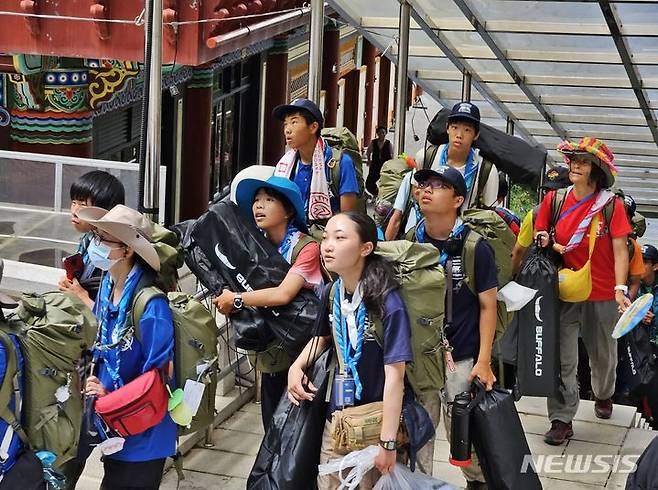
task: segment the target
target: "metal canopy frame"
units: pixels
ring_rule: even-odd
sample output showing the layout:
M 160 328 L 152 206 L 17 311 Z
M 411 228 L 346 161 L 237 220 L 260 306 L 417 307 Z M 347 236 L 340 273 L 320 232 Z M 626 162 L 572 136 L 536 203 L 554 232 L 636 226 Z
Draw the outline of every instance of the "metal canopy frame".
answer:
M 543 144 L 549 151 L 549 157 L 556 162 L 562 160 L 554 148 L 562 138 L 575 139 L 584 136 L 598 136 L 608 143 L 615 154 L 620 172 L 620 181 L 629 182 L 623 172 L 634 173 L 641 165 L 650 171 L 650 180 L 635 178 L 645 186 L 658 187 L 658 0 L 555 0 L 548 2 L 532 0 L 405 0 L 411 7 L 408 64 L 408 76 L 444 107 L 450 107 L 462 98 L 464 72 L 470 75 L 472 86 L 472 100 L 480 106 L 483 122 L 505 131 L 507 118 L 514 123 L 516 134 L 534 144 Z M 399 21 L 399 0 L 328 0 L 345 22 L 353 26 L 396 64 Z M 651 201 L 658 207 L 658 193 Z

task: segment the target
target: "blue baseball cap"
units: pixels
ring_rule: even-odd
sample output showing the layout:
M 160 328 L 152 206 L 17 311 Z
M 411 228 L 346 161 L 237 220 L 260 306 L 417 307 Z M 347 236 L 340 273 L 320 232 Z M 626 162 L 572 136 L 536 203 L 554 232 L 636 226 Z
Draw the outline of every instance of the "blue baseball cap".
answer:
M 642 258 L 646 261 L 650 261 L 653 263 L 658 263 L 658 250 L 655 246 L 648 244 L 641 246 Z
M 432 177 L 436 177 L 442 180 L 452 186 L 458 196 L 466 197 L 467 193 L 467 187 L 463 176 L 459 170 L 449 166 L 444 166 L 437 169 L 425 169 L 419 170 L 414 174 L 414 178 L 418 183 L 422 183 Z
M 475 126 L 479 128 L 480 122 L 480 113 L 479 108 L 475 105 L 469 102 L 461 102 L 454 105 L 448 118 L 448 122 L 455 120 L 469 120 L 477 125 Z
M 275 107 L 272 113 L 275 118 L 284 121 L 289 114 L 303 111 L 309 114 L 313 120 L 321 126 L 324 126 L 324 119 L 322 113 L 317 105 L 309 99 L 300 98 L 295 100 L 290 104 Z
M 243 214 L 253 220 L 253 204 L 257 191 L 262 188 L 270 188 L 279 192 L 285 196 L 295 210 L 294 222 L 298 229 L 305 233 L 308 231 L 307 227 L 305 209 L 300 190 L 296 183 L 286 178 L 278 176 L 271 176 L 266 180 L 251 178 L 242 180 L 237 186 L 235 194 L 238 207 Z

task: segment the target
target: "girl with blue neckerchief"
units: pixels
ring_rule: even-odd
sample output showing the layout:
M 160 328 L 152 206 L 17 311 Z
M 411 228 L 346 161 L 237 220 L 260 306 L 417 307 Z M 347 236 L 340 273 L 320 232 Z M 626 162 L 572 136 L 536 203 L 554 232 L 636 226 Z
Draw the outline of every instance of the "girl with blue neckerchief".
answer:
M 230 314 L 233 310 L 244 306 L 263 307 L 273 307 L 290 303 L 303 288 L 319 291 L 323 282 L 320 260 L 319 244 L 307 235 L 306 219 L 301 194 L 296 184 L 292 181 L 282 177 L 273 176 L 266 180 L 252 178 L 240 181 L 236 188 L 236 201 L 242 213 L 255 221 L 257 225 L 271 242 L 278 247 L 279 253 L 291 264 L 291 268 L 282 282 L 278 286 L 252 291 L 237 293 L 225 289 L 220 296 L 214 299 L 214 303 L 221 313 Z M 264 428 L 268 428 L 276 407 L 286 389 L 287 373 L 291 360 L 279 341 L 275 339 L 264 352 L 255 353 L 251 360 L 262 374 L 261 391 L 261 412 Z
M 412 361 L 410 324 L 405 306 L 399 293 L 392 266 L 375 252 L 377 241 L 377 230 L 373 219 L 360 213 L 346 212 L 332 217 L 325 228 L 321 249 L 323 261 L 328 270 L 338 275 L 338 280 L 328 292 L 327 310 L 320 317 L 318 336 L 313 338 L 290 368 L 288 376 L 288 398 L 296 405 L 305 400 L 313 400 L 317 388 L 304 380 L 304 372 L 327 347 L 334 345 L 340 362 L 335 374 L 330 404 L 330 414 L 339 409 L 383 401 L 383 415 L 379 451 L 375 461 L 375 468 L 362 479 L 359 488 L 364 489 L 372 488 L 381 474 L 386 474 L 394 467 L 396 460 L 396 440 L 402 407 L 406 363 Z M 327 420 L 324 430 L 319 464 L 341 457 L 333 449 L 331 425 Z M 379 345 L 367 325 L 375 315 L 383 321 L 383 346 Z M 340 484 L 336 473 L 318 477 L 319 490 L 337 488 Z
M 168 302 L 164 297 L 155 297 L 148 301 L 140 320 L 140 337 L 136 336 L 130 320 L 133 298 L 140 288 L 152 284 L 161 263 L 152 242 L 153 224 L 140 213 L 123 205 L 117 205 L 109 211 L 99 208 L 89 207 L 78 211 L 79 218 L 92 225 L 92 236 L 87 252 L 93 265 L 105 272 L 93 310 L 99 325 L 98 337 L 93 352 L 97 373 L 87 378 L 85 396 L 100 398 L 124 386 L 143 374 L 155 368 L 170 377 L 173 365 L 174 334 L 172 317 Z M 112 444 L 101 445 L 105 473 L 100 488 L 104 490 L 134 489 L 149 490 L 159 488 L 165 459 L 175 454 L 177 431 L 175 424 L 167 412 L 163 419 L 146 431 L 125 437 L 121 443 L 114 439 Z M 103 441 L 113 436 L 97 418 L 95 425 Z

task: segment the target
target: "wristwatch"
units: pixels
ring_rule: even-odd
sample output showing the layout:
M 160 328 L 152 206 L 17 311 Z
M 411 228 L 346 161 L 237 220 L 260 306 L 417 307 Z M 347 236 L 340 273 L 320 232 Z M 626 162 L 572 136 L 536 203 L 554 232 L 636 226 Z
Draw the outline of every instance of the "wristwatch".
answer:
M 234 309 L 239 310 L 243 308 L 244 304 L 241 293 L 237 293 L 234 298 L 233 301 L 233 305 Z
M 388 451 L 392 451 L 396 450 L 396 440 L 392 440 L 386 441 L 380 439 L 379 444 L 381 447 Z

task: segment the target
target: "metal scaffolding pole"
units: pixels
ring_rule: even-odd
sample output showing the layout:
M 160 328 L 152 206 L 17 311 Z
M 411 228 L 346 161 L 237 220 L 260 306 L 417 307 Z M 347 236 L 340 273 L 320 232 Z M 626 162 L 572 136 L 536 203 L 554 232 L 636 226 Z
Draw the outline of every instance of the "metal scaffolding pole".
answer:
M 324 30 L 324 0 L 311 0 L 311 23 L 309 53 L 308 73 L 309 77 L 308 84 L 308 98 L 319 105 L 320 100 L 322 69 L 323 38 Z
M 471 84 L 472 79 L 471 74 L 466 70 L 463 71 L 462 90 L 462 102 L 471 102 L 471 92 L 472 82 Z
M 403 152 L 405 143 L 406 119 L 408 72 L 409 37 L 410 27 L 410 20 L 411 8 L 409 3 L 404 0 L 400 0 L 399 36 L 397 73 L 396 94 L 395 119 L 395 153 L 399 154 Z
M 159 185 L 159 173 L 161 150 L 161 117 L 162 95 L 162 41 L 163 19 L 162 0 L 152 0 L 146 2 L 146 8 L 151 7 L 153 14 L 153 24 L 151 28 L 151 48 L 148 109 L 146 150 L 143 195 L 143 206 L 145 213 L 154 221 L 158 221 Z M 149 19 L 148 14 L 145 19 Z
M 506 179 L 508 186 L 508 190 L 507 194 L 505 198 L 504 205 L 506 208 L 510 208 L 511 196 L 511 188 L 512 184 L 511 180 L 510 175 L 506 175 Z M 513 119 L 508 116 L 506 122 L 506 133 L 510 135 L 514 135 L 515 128 L 515 124 Z

